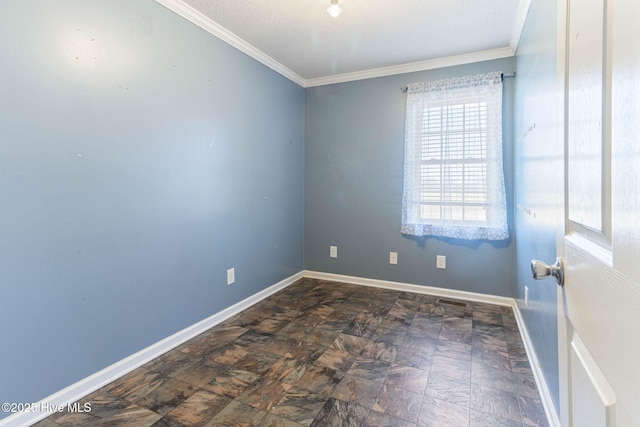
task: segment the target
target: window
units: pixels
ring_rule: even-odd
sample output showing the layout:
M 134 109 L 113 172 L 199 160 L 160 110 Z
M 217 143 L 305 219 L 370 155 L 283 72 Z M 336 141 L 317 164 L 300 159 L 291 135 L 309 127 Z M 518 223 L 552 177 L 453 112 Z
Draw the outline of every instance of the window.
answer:
M 417 236 L 429 235 L 465 239 L 501 240 L 508 238 L 508 230 L 502 156 L 502 81 L 500 72 L 480 75 L 408 85 L 405 139 L 405 169 L 403 197 L 402 233 Z

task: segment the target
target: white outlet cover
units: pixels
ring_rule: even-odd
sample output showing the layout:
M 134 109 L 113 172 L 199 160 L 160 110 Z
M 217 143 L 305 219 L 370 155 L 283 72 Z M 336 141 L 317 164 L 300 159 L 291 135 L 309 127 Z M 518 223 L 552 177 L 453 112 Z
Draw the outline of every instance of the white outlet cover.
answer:
M 235 281 L 235 269 L 233 268 L 231 268 L 227 270 L 227 285 L 230 285 L 234 283 Z
M 446 256 L 441 255 L 437 255 L 436 260 L 436 268 L 441 269 L 446 269 Z
M 389 259 L 389 263 L 394 265 L 398 263 L 397 252 L 390 252 Z
M 330 246 L 330 257 L 333 258 L 337 258 L 337 246 Z

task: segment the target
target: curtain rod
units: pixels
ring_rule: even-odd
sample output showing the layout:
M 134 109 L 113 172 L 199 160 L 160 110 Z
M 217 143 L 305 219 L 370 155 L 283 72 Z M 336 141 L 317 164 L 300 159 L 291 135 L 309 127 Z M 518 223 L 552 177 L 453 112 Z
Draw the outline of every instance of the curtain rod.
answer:
M 514 78 L 516 75 L 515 71 L 510 73 L 502 73 L 501 76 L 502 79 L 507 78 Z M 401 88 L 401 92 L 406 93 L 407 93 L 409 87 L 405 86 Z

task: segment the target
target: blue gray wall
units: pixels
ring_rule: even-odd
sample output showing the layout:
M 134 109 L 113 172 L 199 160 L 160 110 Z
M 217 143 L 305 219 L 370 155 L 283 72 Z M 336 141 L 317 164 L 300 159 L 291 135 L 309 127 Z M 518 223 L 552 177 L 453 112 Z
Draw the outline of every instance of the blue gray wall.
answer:
M 305 97 L 305 268 L 311 270 L 432 286 L 504 296 L 513 296 L 514 270 L 514 246 L 511 240 L 494 243 L 433 238 L 411 238 L 400 234 L 403 173 L 405 111 L 406 96 L 399 89 L 409 83 L 494 71 L 512 72 L 515 66 L 513 58 L 325 86 L 307 89 Z M 506 79 L 504 89 L 504 150 L 507 193 L 512 194 L 513 154 L 512 143 L 513 79 Z M 447 270 L 436 270 L 436 255 L 446 255 Z M 398 252 L 398 265 L 389 265 L 389 251 Z M 329 258 L 330 245 L 338 246 L 338 258 Z
M 535 0 L 532 5 L 522 36 L 516 57 L 517 71 L 515 94 L 515 141 L 516 263 L 516 297 L 552 399 L 557 409 L 559 400 L 557 315 L 555 280 L 533 281 L 530 272 L 530 261 L 536 258 L 552 264 L 556 256 L 556 237 L 563 227 L 564 181 L 564 150 L 557 78 L 556 73 L 556 2 L 552 0 Z M 526 308 L 524 302 L 525 286 L 529 288 L 529 302 Z
M 0 291 L 0 323 L 3 328 L 0 353 L 0 401 L 34 402 L 303 269 L 303 89 L 150 0 L 3 1 L 0 16 Z M 236 268 L 236 284 L 226 287 L 226 268 Z

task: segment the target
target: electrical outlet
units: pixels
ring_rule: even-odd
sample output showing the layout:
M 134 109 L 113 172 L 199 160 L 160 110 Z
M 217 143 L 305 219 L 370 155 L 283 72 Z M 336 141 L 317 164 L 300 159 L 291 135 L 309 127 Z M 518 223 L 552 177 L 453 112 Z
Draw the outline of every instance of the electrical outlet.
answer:
M 333 258 L 337 258 L 337 246 L 330 246 L 330 257 Z
M 529 290 L 528 286 L 525 286 L 525 297 L 524 299 L 525 307 L 528 308 Z
M 441 255 L 437 255 L 436 260 L 436 268 L 441 269 L 446 269 L 446 256 Z
M 389 257 L 389 263 L 394 265 L 398 263 L 397 252 L 390 252 Z
M 231 268 L 227 270 L 227 285 L 231 285 L 232 284 L 235 282 L 235 268 Z

